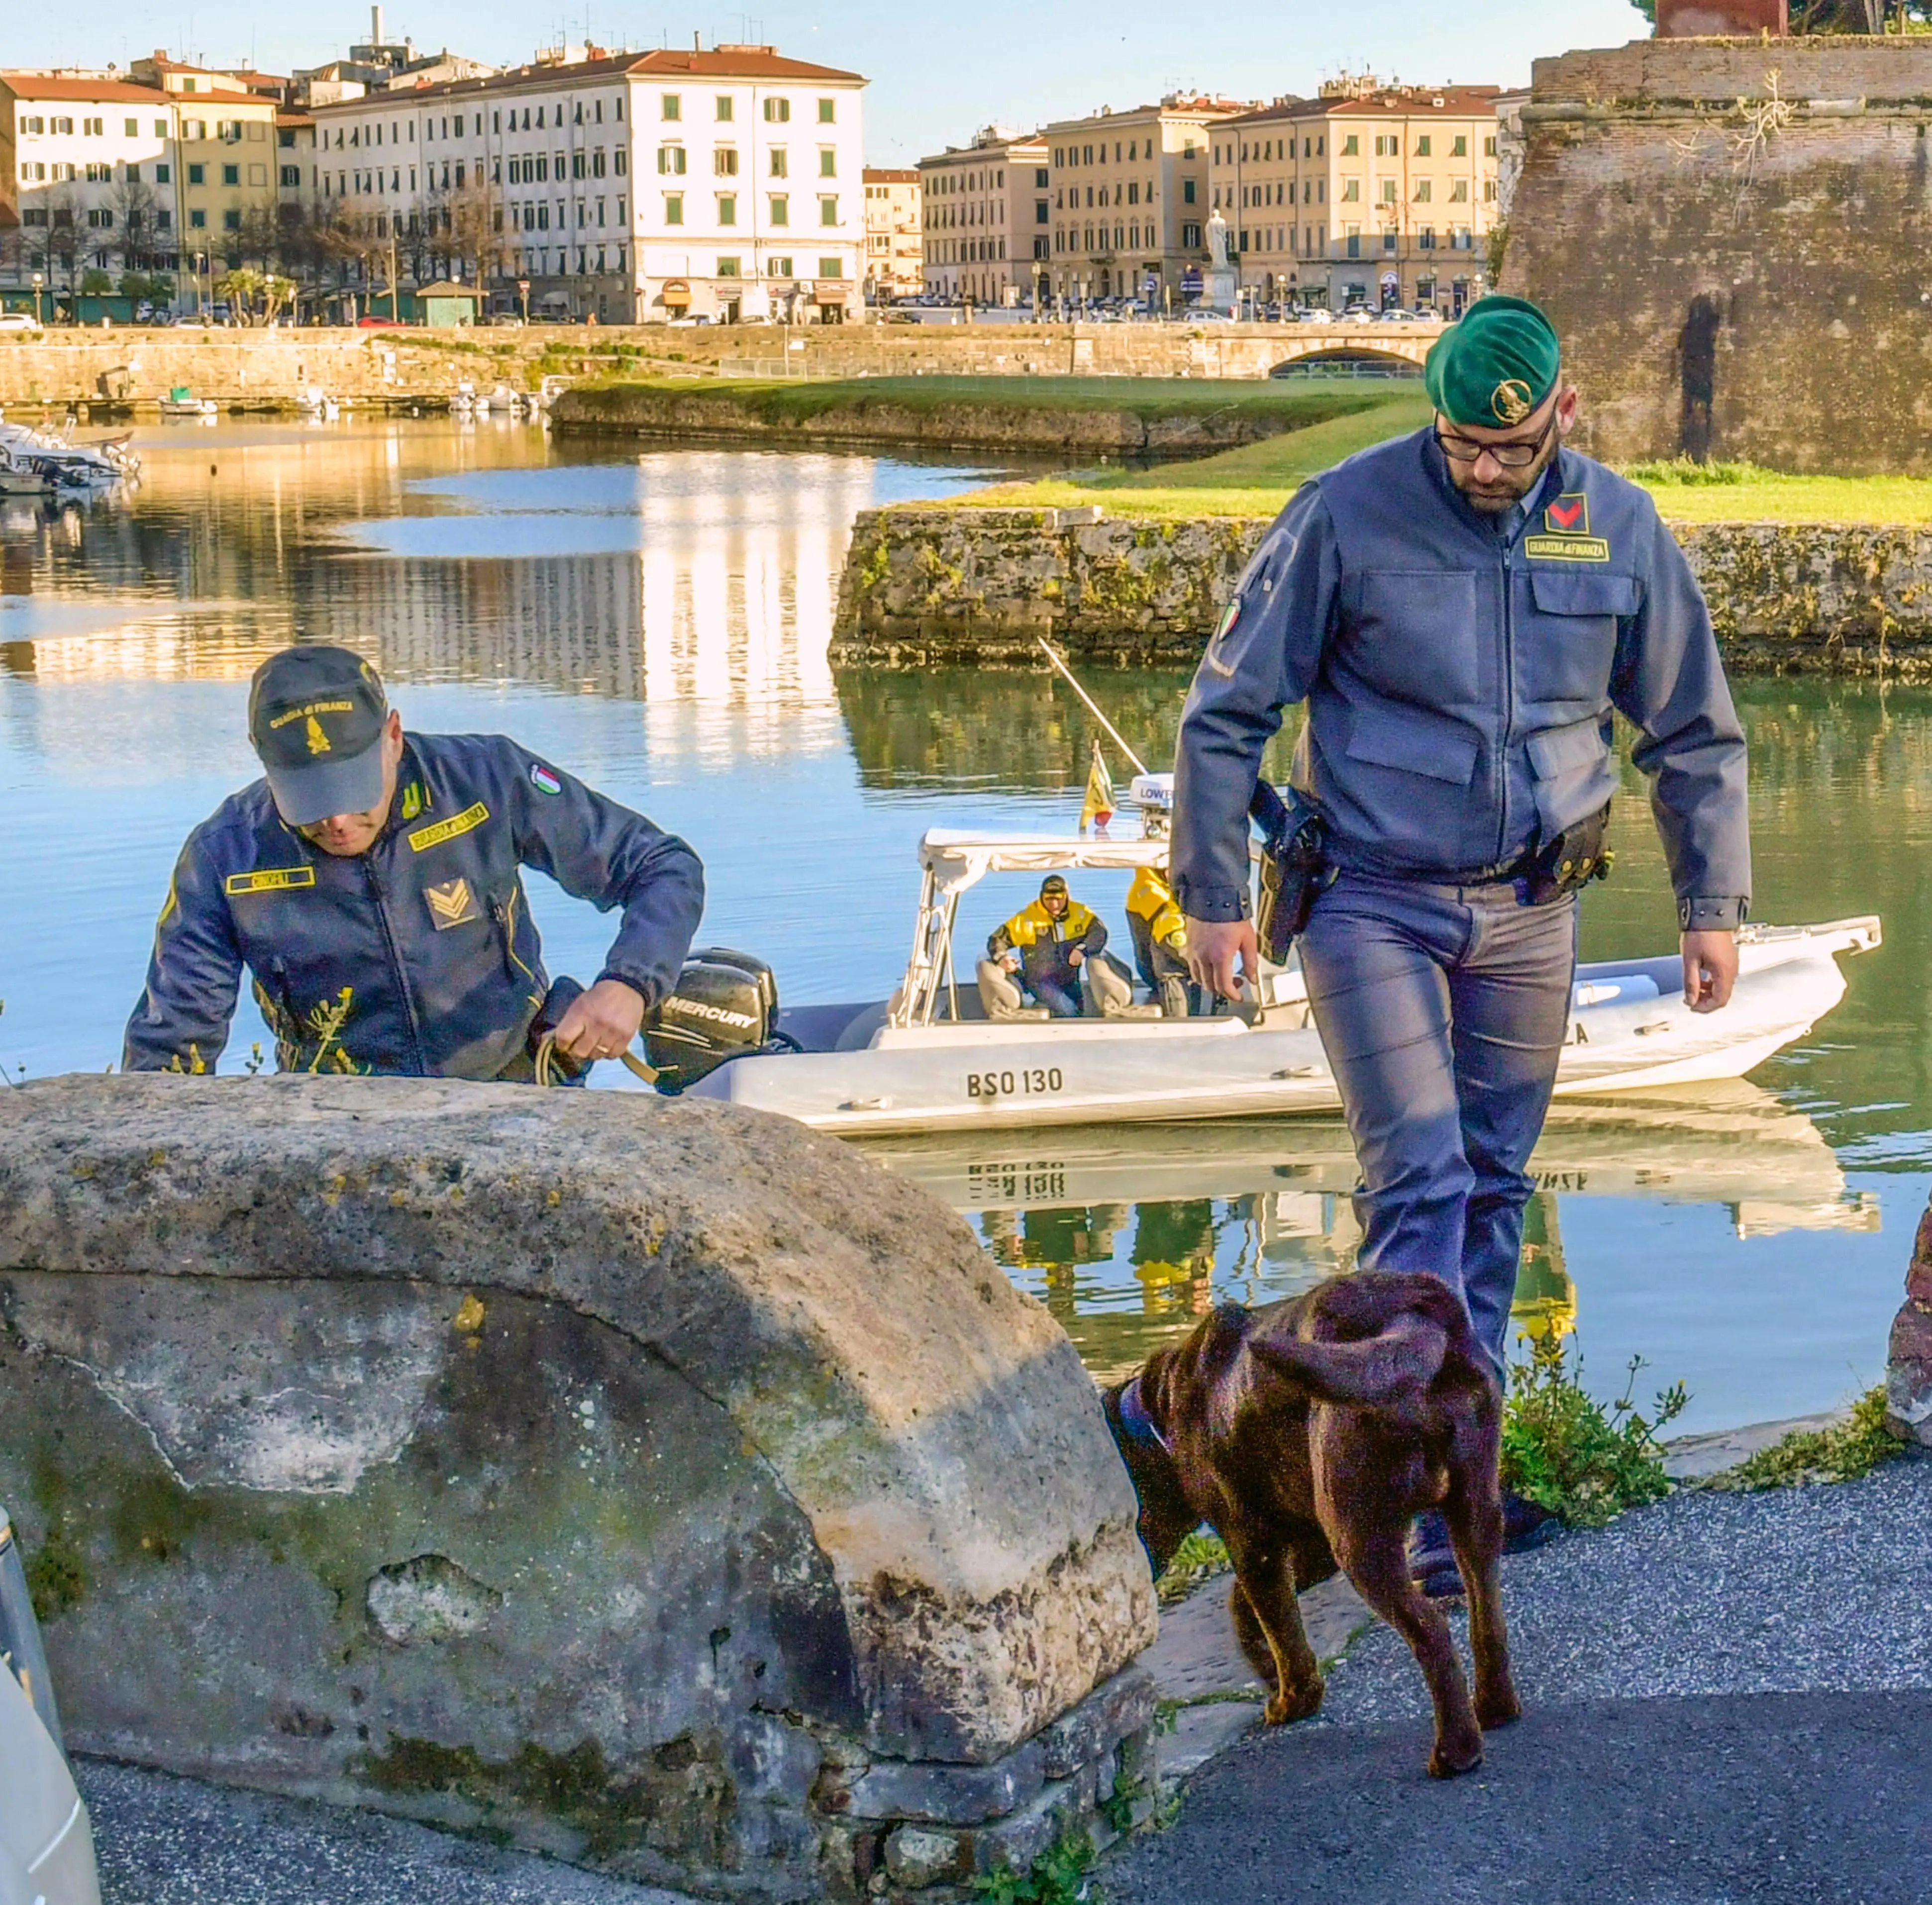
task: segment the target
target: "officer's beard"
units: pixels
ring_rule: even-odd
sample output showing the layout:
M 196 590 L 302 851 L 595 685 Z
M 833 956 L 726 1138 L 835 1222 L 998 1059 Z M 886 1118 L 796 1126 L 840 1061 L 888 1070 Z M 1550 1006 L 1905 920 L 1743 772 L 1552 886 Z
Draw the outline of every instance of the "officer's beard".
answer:
M 1532 492 L 1542 479 L 1556 450 L 1559 440 L 1554 430 L 1534 464 L 1522 470 L 1503 470 L 1498 481 L 1478 484 L 1472 475 L 1451 465 L 1452 478 L 1470 506 L 1480 514 L 1503 515 Z

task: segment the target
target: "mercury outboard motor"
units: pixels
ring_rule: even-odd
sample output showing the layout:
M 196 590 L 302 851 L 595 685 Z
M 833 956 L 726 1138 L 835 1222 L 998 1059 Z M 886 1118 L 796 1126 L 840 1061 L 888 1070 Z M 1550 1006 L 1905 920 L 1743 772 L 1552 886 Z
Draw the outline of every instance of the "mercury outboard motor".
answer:
M 676 989 L 660 1002 L 644 1028 L 648 1062 L 659 1072 L 659 1090 L 673 1093 L 681 1090 L 730 1058 L 797 1047 L 776 1031 L 778 1004 L 776 978 L 769 966 L 758 958 L 726 948 L 698 949 L 686 960 Z

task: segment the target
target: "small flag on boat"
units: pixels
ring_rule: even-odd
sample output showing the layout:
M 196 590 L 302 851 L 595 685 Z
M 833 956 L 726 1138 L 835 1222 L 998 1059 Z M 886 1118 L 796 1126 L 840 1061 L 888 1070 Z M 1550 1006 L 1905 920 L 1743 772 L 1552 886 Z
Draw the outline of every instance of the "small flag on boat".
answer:
M 1090 772 L 1080 817 L 1080 831 L 1084 834 L 1090 824 L 1096 832 L 1104 832 L 1115 810 L 1115 796 L 1109 772 L 1097 740 L 1093 742 Z

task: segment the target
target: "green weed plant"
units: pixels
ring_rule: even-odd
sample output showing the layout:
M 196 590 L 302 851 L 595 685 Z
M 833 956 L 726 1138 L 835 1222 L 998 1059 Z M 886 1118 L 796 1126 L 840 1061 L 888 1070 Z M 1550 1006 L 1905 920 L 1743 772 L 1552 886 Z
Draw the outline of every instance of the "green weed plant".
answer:
M 1630 1399 L 1643 1359 L 1632 1358 L 1624 1393 L 1605 1410 L 1583 1388 L 1581 1355 L 1570 1356 L 1562 1337 L 1553 1335 L 1528 1340 L 1529 1358 L 1513 1366 L 1502 1431 L 1502 1472 L 1504 1486 L 1555 1514 L 1570 1527 L 1602 1527 L 1626 1509 L 1660 1501 L 1671 1490 L 1658 1432 L 1682 1412 L 1690 1398 L 1682 1382 L 1659 1392 L 1648 1416 L 1639 1412 Z
M 1203 1527 L 1184 1538 L 1156 1585 L 1157 1598 L 1162 1606 L 1172 1605 L 1186 1598 L 1203 1581 L 1231 1570 L 1232 1561 L 1220 1536 Z
M 1701 1486 L 1720 1491 L 1747 1492 L 1858 1480 L 1904 1451 L 1905 1446 L 1886 1427 L 1886 1397 L 1883 1387 L 1875 1387 L 1856 1400 L 1846 1420 L 1820 1430 L 1795 1431 L 1736 1466 L 1707 1480 Z
M 988 1905 L 1094 1905 L 1097 1896 L 1087 1879 L 1095 1858 L 1090 1840 L 1083 1834 L 1066 1838 L 1035 1861 L 1029 1872 L 1023 1876 L 1004 1866 L 974 1881 L 976 1895 Z

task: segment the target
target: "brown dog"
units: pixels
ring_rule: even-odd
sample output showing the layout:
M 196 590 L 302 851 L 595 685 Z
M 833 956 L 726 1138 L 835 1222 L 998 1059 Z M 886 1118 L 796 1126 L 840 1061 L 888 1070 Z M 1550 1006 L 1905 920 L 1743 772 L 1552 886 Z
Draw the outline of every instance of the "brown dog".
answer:
M 1429 1684 L 1436 1724 L 1429 1772 L 1444 1778 L 1471 1770 L 1483 1760 L 1482 1732 L 1519 1718 L 1498 1585 L 1504 1526 L 1498 1473 L 1502 1399 L 1458 1298 L 1430 1275 L 1363 1272 L 1334 1278 L 1300 1298 L 1252 1312 L 1232 1304 L 1217 1310 L 1178 1346 L 1156 1353 L 1134 1379 L 1105 1392 L 1103 1407 L 1141 1502 L 1138 1530 L 1158 1576 L 1187 1534 L 1205 1521 L 1222 1538 L 1235 1574 L 1228 1604 L 1242 1650 L 1270 1692 L 1264 1715 L 1270 1724 L 1305 1718 L 1319 1708 L 1325 1685 L 1300 1621 L 1296 1594 L 1342 1568 L 1370 1608 L 1408 1641 Z M 1467 1595 L 1476 1684 L 1473 1703 L 1445 1619 L 1411 1582 L 1405 1544 L 1414 1515 L 1432 1507 L 1444 1512 Z

